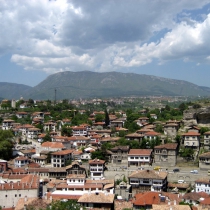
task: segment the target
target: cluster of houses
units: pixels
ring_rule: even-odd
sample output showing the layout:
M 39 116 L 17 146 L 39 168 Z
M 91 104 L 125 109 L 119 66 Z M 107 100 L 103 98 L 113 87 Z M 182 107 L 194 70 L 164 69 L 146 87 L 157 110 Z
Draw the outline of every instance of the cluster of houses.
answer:
M 190 209 L 190 206 L 182 206 L 178 204 L 181 202 L 189 203 L 203 209 L 210 207 L 210 182 L 208 177 L 202 177 L 195 181 L 195 185 L 194 192 L 183 194 L 177 193 L 177 189 L 184 190 L 189 190 L 191 185 L 184 183 L 168 183 L 168 171 L 144 169 L 144 166 L 148 166 L 153 164 L 166 167 L 176 166 L 179 149 L 178 143 L 165 143 L 163 135 L 154 131 L 156 123 L 149 123 L 149 118 L 145 117 L 141 117 L 135 122 L 142 128 L 134 133 L 128 133 L 128 131 L 124 126 L 126 119 L 126 115 L 122 111 L 120 119 L 114 115 L 109 115 L 110 121 L 108 130 L 104 122 L 94 122 L 94 116 L 98 114 L 104 114 L 104 112 L 95 112 L 89 117 L 92 121 L 92 126 L 85 124 L 78 126 L 71 126 L 71 119 L 64 119 L 57 122 L 51 121 L 45 122 L 45 116 L 50 116 L 49 112 L 35 112 L 30 115 L 33 124 L 26 124 L 22 125 L 11 119 L 4 119 L 1 126 L 1 130 L 12 130 L 16 136 L 20 135 L 24 139 L 29 139 L 33 142 L 40 142 L 40 144 L 24 146 L 16 145 L 14 152 L 17 157 L 10 161 L 0 160 L 0 204 L 2 208 L 23 209 L 35 203 L 48 206 L 54 200 L 62 200 L 71 199 L 75 200 L 83 207 L 89 209 L 121 209 L 125 208 L 142 209 Z M 116 146 L 106 151 L 107 158 L 107 162 L 96 158 L 91 160 L 91 153 L 100 149 L 103 144 L 108 142 L 112 144 L 116 143 L 120 139 L 117 135 L 121 131 L 125 132 L 125 138 L 130 141 L 136 141 L 141 142 L 144 138 L 148 141 L 159 138 L 162 140 L 162 144 L 154 147 L 154 149 L 149 148 L 143 149 L 132 149 L 128 146 Z M 201 146 L 207 150 L 210 148 L 210 132 L 204 133 L 204 138 L 201 142 L 200 128 L 194 126 L 190 126 L 186 133 L 182 133 L 181 144 L 184 148 L 192 148 L 197 154 Z M 123 181 L 116 185 L 116 179 L 108 179 L 106 176 L 107 165 L 122 165 L 133 170 L 126 178 L 127 182 Z M 163 126 L 165 137 L 175 138 L 181 125 L 181 121 L 167 121 Z M 198 156 L 200 169 L 205 170 L 210 170 L 210 152 L 206 152 Z M 72 128 L 72 136 L 62 136 L 60 131 L 63 124 Z M 28 116 L 28 112 L 16 112 L 17 118 L 23 118 Z M 49 132 L 52 141 L 43 142 L 46 132 Z M 36 126 L 38 123 L 43 125 L 43 133 Z M 122 200 L 121 196 L 123 191 L 126 195 L 128 200 Z M 151 117 L 157 120 L 157 116 L 153 114 Z

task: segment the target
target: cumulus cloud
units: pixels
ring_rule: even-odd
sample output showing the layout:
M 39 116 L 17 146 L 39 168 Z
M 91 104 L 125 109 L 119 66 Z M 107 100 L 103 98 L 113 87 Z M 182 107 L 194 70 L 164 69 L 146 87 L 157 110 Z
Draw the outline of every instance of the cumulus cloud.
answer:
M 48 1 L 39 0 L 23 1 L 15 0 L 11 2 L 4 0 L 0 0 L 1 5 L 0 12 L 1 19 L 0 26 L 2 31 L 0 41 L 0 55 L 7 53 L 12 53 L 11 61 L 23 67 L 27 70 L 38 70 L 52 73 L 69 70 L 74 71 L 86 70 L 101 71 L 110 71 L 122 69 L 127 69 L 144 65 L 151 63 L 153 59 L 157 59 L 162 63 L 166 61 L 177 59 L 194 60 L 198 63 L 202 61 L 209 62 L 209 41 L 208 36 L 210 28 L 210 16 L 207 14 L 203 14 L 203 19 L 198 21 L 187 12 L 200 9 L 209 2 L 208 1 L 186 0 L 175 2 L 171 0 L 166 1 L 162 0 L 153 1 L 141 0 L 134 0 L 130 1 L 124 0 L 101 0 L 97 1 L 93 0 L 86 1 L 82 0 L 72 0 Z M 156 37 L 157 32 L 160 32 L 166 29 L 167 33 L 163 33 L 161 37 Z M 178 14 L 182 14 L 182 19 L 178 18 Z M 157 41 L 152 41 L 154 36 Z

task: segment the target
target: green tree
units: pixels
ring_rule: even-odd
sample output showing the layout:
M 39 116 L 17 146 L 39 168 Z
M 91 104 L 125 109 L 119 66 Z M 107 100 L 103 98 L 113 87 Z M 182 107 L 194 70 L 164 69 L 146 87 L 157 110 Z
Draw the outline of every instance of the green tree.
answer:
M 68 137 L 72 136 L 72 129 L 69 127 L 64 125 L 63 127 L 62 125 L 61 131 L 61 135 L 64 136 L 68 136 Z
M 107 110 L 105 110 L 105 123 L 107 127 L 110 123 L 109 115 Z
M 65 201 L 57 200 L 59 201 L 55 201 L 46 208 L 45 210 L 80 210 L 80 206 L 81 207 L 77 202 L 78 201 L 72 200 Z
M 201 135 L 202 135 L 206 132 L 210 130 L 208 127 L 201 127 L 200 130 Z
M 47 141 L 51 142 L 52 141 L 51 137 L 49 133 L 47 133 L 43 138 L 43 142 L 47 142 Z
M 95 122 L 100 122 L 104 121 L 104 115 L 102 114 L 96 114 L 95 117 Z
M 106 158 L 102 150 L 98 151 L 95 151 L 91 153 L 91 159 L 98 159 L 105 160 Z
M 7 160 L 11 159 L 12 155 L 13 142 L 12 139 L 14 136 L 12 132 L 13 131 L 7 130 L 0 130 L 0 158 L 3 159 Z

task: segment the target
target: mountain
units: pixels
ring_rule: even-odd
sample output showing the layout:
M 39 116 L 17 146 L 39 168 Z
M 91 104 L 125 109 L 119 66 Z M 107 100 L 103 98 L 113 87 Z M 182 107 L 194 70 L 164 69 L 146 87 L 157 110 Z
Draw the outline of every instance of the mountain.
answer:
M 147 95 L 159 96 L 210 96 L 210 88 L 198 86 L 192 83 L 180 80 L 176 80 L 153 76 L 136 74 L 134 73 L 125 73 L 113 72 L 99 73 L 87 71 L 75 72 L 71 72 L 67 71 L 54 74 L 49 76 L 43 81 L 36 86 L 32 88 L 28 86 L 25 86 L 24 90 L 16 91 L 16 98 L 20 97 L 21 94 L 24 98 L 43 99 L 47 99 L 54 100 L 56 95 L 56 99 L 71 99 L 101 97 L 132 96 L 149 96 Z M 15 94 L 12 89 L 8 83 L 8 89 L 7 94 L 1 95 L 3 91 L 2 88 L 2 83 L 0 83 L 0 97 L 10 98 L 14 98 Z
M 31 89 L 33 88 L 31 87 L 26 85 L 13 83 L 4 82 L 0 82 L 0 98 L 7 99 L 18 99 L 22 96 L 26 95 L 27 92 Z
M 54 74 L 47 77 L 46 79 L 29 91 L 30 97 L 36 99 L 49 99 L 53 100 L 55 97 L 55 88 L 56 90 L 56 99 L 60 99 L 100 97 L 130 96 L 132 95 L 139 96 L 155 95 L 176 96 L 210 96 L 210 88 L 206 87 L 201 87 L 186 81 L 169 79 L 160 77 L 130 73 L 109 72 L 103 73 L 99 73 L 87 71 L 75 72 L 71 72 L 67 71 Z

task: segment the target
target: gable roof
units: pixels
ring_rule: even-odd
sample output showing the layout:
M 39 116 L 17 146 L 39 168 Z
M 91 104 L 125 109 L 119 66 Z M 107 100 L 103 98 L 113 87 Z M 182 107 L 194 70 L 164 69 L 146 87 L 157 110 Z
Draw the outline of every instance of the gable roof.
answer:
M 151 155 L 152 151 L 152 149 L 130 149 L 128 156 L 129 155 Z
M 168 150 L 173 149 L 173 150 L 177 149 L 178 145 L 177 143 L 166 143 L 168 144 L 159 145 L 154 147 L 154 149 L 165 149 L 163 148 L 168 149 L 170 149 Z
M 97 193 L 87 193 L 83 194 L 78 200 L 78 203 L 107 203 L 112 204 L 114 201 L 114 196 L 116 195 L 112 194 L 104 193 L 99 192 Z
M 156 179 L 164 179 L 166 178 L 168 173 L 166 172 L 161 171 L 159 172 L 152 170 L 138 170 L 140 171 L 135 171 L 128 176 L 130 178 L 141 178 Z
M 64 148 L 64 145 L 60 142 L 44 142 L 44 144 L 43 142 L 41 146 L 44 147 L 57 148 Z
M 196 132 L 192 131 L 182 134 L 182 136 L 200 136 L 200 134 Z

